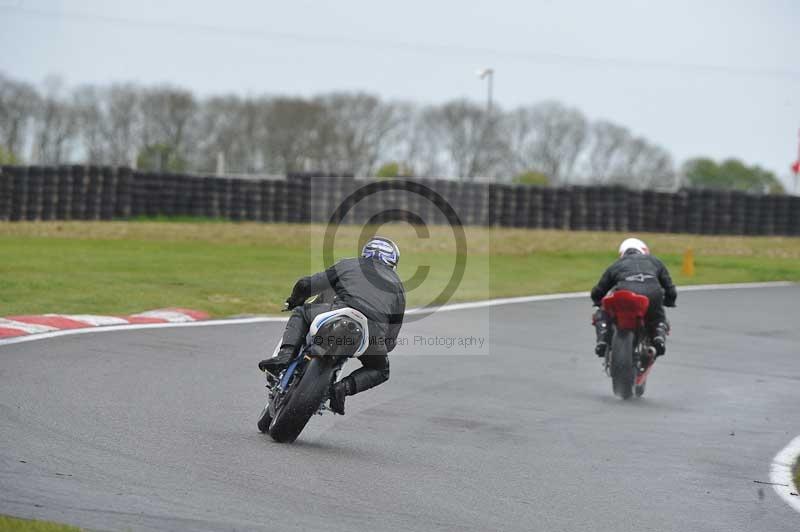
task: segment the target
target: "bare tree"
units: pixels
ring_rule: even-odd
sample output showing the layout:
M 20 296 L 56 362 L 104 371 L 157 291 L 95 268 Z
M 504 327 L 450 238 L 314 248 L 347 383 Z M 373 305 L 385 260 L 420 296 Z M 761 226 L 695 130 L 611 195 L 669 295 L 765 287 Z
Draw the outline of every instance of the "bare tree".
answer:
M 269 109 L 269 99 L 265 97 L 258 97 L 245 100 L 240 111 L 241 115 L 239 121 L 240 130 L 238 144 L 242 152 L 241 171 L 245 172 L 262 171 L 266 169 L 266 158 L 264 150 L 267 134 L 265 116 Z
M 461 179 L 472 179 L 478 176 L 490 176 L 496 173 L 507 148 L 506 144 L 494 122 L 487 115 L 484 107 L 465 100 L 455 100 L 436 107 L 430 107 L 423 114 L 420 125 L 424 129 L 429 148 L 425 157 L 427 167 L 439 167 L 445 161 L 449 170 Z
M 141 147 L 141 137 L 142 121 L 139 109 L 140 91 L 136 86 L 129 84 L 114 84 L 104 93 L 104 134 L 107 147 L 109 164 L 128 165 Z
M 12 80 L 0 74 L 0 144 L 7 151 L 21 159 L 34 112 L 39 105 L 39 96 L 34 88 L 29 84 Z
M 242 136 L 239 125 L 239 121 L 242 115 L 242 102 L 237 96 L 224 96 L 222 97 L 214 97 L 199 104 L 197 125 L 198 125 L 196 153 L 197 160 L 193 161 L 195 167 L 205 171 L 211 171 L 216 167 L 217 154 L 222 154 L 228 167 L 240 167 L 242 158 L 237 149 L 237 142 Z
M 590 134 L 591 138 L 586 160 L 588 179 L 593 182 L 602 183 L 607 182 L 611 177 L 620 173 L 619 168 L 631 136 L 628 130 L 622 127 L 606 121 L 599 121 L 592 124 Z
M 366 175 L 374 174 L 381 163 L 392 162 L 415 175 L 463 178 L 513 176 L 528 172 L 542 173 L 554 184 L 579 179 L 603 183 L 622 183 L 628 186 L 670 188 L 676 184 L 672 159 L 665 149 L 632 135 L 627 129 L 604 120 L 589 124 L 581 112 L 556 102 L 544 102 L 505 113 L 496 108 L 489 116 L 483 106 L 462 99 L 425 107 L 407 102 L 382 102 L 377 96 L 361 93 L 332 93 L 313 98 L 217 96 L 197 102 L 189 91 L 168 87 L 143 88 L 133 85 L 114 85 L 108 88 L 84 86 L 66 95 L 58 79 L 48 79 L 40 95 L 32 86 L 0 76 L 0 147 L 18 156 L 28 145 L 32 145 L 32 161 L 51 165 L 76 159 L 98 164 L 128 165 L 135 154 L 149 167 L 211 171 L 217 166 L 217 155 L 223 153 L 227 168 L 235 172 L 288 172 L 309 170 Z
M 675 173 L 671 157 L 666 151 L 659 147 L 649 144 L 646 140 L 639 138 L 634 138 L 628 143 L 624 165 L 615 179 L 627 185 L 640 188 L 672 188 L 675 183 Z
M 334 93 L 318 98 L 318 102 L 325 108 L 327 121 L 332 125 L 333 136 L 330 144 L 323 147 L 326 161 L 325 166 L 335 172 L 343 172 L 361 175 L 370 175 L 374 173 L 377 162 L 393 130 L 397 129 L 403 119 L 398 106 L 382 102 L 375 96 L 362 93 Z
M 510 140 L 511 152 L 515 156 L 514 160 L 517 171 L 532 170 L 545 174 L 555 183 L 568 182 L 572 176 L 575 165 L 586 144 L 588 133 L 588 122 L 581 112 L 556 102 L 545 102 L 526 108 L 520 108 L 512 112 L 507 119 L 506 133 Z
M 196 142 L 193 158 L 194 166 L 205 171 L 211 171 L 216 169 L 218 153 L 224 156 L 226 172 L 245 173 L 264 170 L 264 160 L 263 151 L 266 140 L 265 116 L 269 109 L 270 102 L 264 98 L 242 98 L 230 96 L 214 97 L 199 104 L 198 111 Z
M 187 157 L 186 149 L 189 137 L 193 131 L 190 127 L 191 122 L 195 115 L 197 105 L 193 96 L 189 91 L 168 87 L 161 87 L 144 91 L 140 104 L 142 123 L 142 144 L 145 149 L 151 149 L 156 148 L 168 153 L 172 159 L 172 163 L 181 166 Z
M 45 80 L 45 92 L 40 106 L 35 115 L 34 154 L 31 159 L 38 164 L 60 164 L 69 161 L 76 140 L 78 129 L 78 123 L 76 109 L 70 103 L 66 102 L 63 96 L 63 85 L 60 79 L 52 77 Z
M 641 188 L 649 187 L 670 188 L 674 186 L 675 173 L 670 155 L 663 148 L 649 143 L 645 139 L 634 137 L 627 129 L 605 121 L 592 123 L 590 144 L 586 158 L 587 176 L 590 181 L 600 183 L 614 183 Z
M 326 109 L 319 101 L 310 101 L 300 98 L 289 98 L 277 97 L 269 103 L 263 115 L 263 124 L 265 129 L 264 148 L 268 168 L 273 171 L 284 173 L 300 171 L 312 168 L 319 169 L 325 160 L 326 148 L 334 134 Z
M 82 144 L 83 160 L 91 164 L 102 164 L 125 165 L 130 164 L 133 156 L 141 146 L 138 138 L 141 127 L 141 119 L 138 106 L 139 98 L 139 89 L 131 85 L 114 85 L 107 89 L 98 89 L 92 86 L 83 86 L 73 92 L 72 103 L 76 118 L 76 128 Z
M 102 94 L 93 86 L 83 86 L 75 90 L 72 95 L 72 104 L 76 119 L 76 129 L 82 144 L 85 161 L 89 164 L 108 164 L 109 160 L 105 130 L 105 124 L 107 120 L 102 108 Z
M 432 151 L 426 130 L 422 125 L 424 112 L 416 104 L 408 102 L 397 102 L 393 104 L 397 121 L 395 127 L 388 133 L 379 155 L 379 163 L 395 162 L 410 175 L 439 176 L 443 175 L 435 162 L 431 163 L 428 154 Z

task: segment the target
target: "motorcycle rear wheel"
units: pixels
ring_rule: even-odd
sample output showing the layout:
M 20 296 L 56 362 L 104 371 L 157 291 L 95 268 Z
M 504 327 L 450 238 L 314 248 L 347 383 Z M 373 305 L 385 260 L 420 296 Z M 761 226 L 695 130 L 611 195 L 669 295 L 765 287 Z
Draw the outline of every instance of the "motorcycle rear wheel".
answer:
M 308 364 L 301 379 L 288 391 L 289 395 L 276 413 L 269 427 L 269 434 L 276 442 L 287 443 L 294 442 L 310 419 L 318 410 L 324 398 L 330 387 L 335 368 L 333 360 L 329 357 L 315 357 Z
M 612 340 L 611 368 L 612 386 L 614 394 L 624 399 L 628 399 L 633 395 L 636 370 L 633 361 L 634 337 L 634 331 L 617 329 Z

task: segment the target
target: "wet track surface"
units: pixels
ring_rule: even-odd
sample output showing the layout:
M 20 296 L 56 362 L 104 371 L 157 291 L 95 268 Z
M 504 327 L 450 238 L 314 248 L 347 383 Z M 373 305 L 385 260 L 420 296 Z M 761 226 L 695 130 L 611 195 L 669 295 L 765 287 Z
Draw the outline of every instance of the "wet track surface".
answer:
M 403 334 L 474 335 L 489 331 L 488 355 L 433 355 L 428 347 L 402 345 L 392 357 L 392 379 L 382 387 L 349 399 L 345 417 L 316 416 L 295 445 L 279 445 L 256 431 L 255 419 L 263 403 L 262 378 L 255 368 L 262 354 L 272 348 L 282 323 L 146 330 L 70 336 L 0 347 L 0 513 L 60 521 L 94 529 L 127 530 L 417 530 L 798 531 L 800 519 L 767 485 L 771 457 L 800 431 L 800 334 L 797 305 L 800 287 L 682 293 L 670 315 L 674 329 L 667 356 L 655 366 L 645 398 L 624 402 L 611 396 L 611 385 L 593 354 L 588 299 L 539 302 L 442 313 L 408 325 Z

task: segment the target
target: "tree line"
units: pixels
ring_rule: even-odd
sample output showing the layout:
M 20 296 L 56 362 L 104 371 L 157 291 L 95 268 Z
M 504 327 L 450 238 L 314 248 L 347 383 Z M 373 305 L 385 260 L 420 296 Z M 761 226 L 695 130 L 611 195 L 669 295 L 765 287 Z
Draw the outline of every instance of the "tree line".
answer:
M 56 78 L 49 78 L 39 87 L 0 74 L 0 163 L 133 165 L 141 169 L 236 174 L 284 174 L 303 171 L 370 176 L 456 177 L 466 180 L 482 178 L 540 184 L 596 183 L 625 185 L 640 188 L 677 188 L 685 172 L 677 171 L 669 151 L 612 122 L 588 119 L 581 111 L 552 100 L 506 110 L 460 99 L 433 105 L 383 100 L 372 94 L 357 92 L 333 92 L 312 97 L 216 95 L 202 98 L 180 87 L 127 84 L 67 88 Z

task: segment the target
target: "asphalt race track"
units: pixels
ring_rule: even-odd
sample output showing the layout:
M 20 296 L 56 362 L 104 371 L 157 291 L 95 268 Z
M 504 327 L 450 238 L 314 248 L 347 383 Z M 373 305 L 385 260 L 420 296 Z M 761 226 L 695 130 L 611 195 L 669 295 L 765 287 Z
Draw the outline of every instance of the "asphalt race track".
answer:
M 346 417 L 316 416 L 295 445 L 279 445 L 257 431 L 254 422 L 263 402 L 263 385 L 255 363 L 271 348 L 283 324 L 278 323 L 144 330 L 69 336 L 0 347 L 0 513 L 59 521 L 94 529 L 129 530 L 412 530 L 793 531 L 800 530 L 800 517 L 767 486 L 771 457 L 800 432 L 800 311 L 800 287 L 684 292 L 670 315 L 674 326 L 666 357 L 655 366 L 645 398 L 624 402 L 612 396 L 610 383 L 593 354 L 588 299 L 539 302 L 440 313 L 407 325 L 404 334 L 470 335 L 485 328 L 491 331 L 488 355 L 432 355 L 428 348 L 406 344 L 392 356 L 392 378 L 386 385 L 348 400 Z

